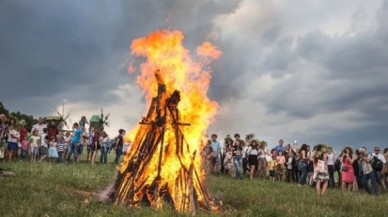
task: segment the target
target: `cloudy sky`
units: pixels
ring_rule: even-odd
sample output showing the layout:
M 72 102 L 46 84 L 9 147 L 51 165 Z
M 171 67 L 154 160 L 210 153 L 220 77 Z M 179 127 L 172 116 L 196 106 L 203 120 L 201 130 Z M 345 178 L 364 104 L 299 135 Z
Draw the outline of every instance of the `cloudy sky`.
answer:
M 136 124 L 146 109 L 142 93 L 135 81 L 136 74 L 128 74 L 127 69 L 130 56 L 129 47 L 133 39 L 144 36 L 157 29 L 179 29 L 185 34 L 184 45 L 191 51 L 207 39 L 223 51 L 223 56 L 212 64 L 213 74 L 209 95 L 220 104 L 219 112 L 208 133 L 217 133 L 222 138 L 227 134 L 239 134 L 255 133 L 256 137 L 267 140 L 273 147 L 281 137 L 288 143 L 298 142 L 313 144 L 323 142 L 331 144 L 338 148 L 346 144 L 357 146 L 388 145 L 388 3 L 384 1 L 349 0 L 335 1 L 301 0 L 297 1 L 231 0 L 168 0 L 160 1 L 138 0 L 89 1 L 1 0 L 0 5 L 0 60 L 1 85 L 0 98 L 7 108 L 38 116 L 54 115 L 64 102 L 66 111 L 71 112 L 71 121 L 78 121 L 81 115 L 99 114 L 100 107 L 111 114 L 111 135 L 119 128 L 130 129 Z

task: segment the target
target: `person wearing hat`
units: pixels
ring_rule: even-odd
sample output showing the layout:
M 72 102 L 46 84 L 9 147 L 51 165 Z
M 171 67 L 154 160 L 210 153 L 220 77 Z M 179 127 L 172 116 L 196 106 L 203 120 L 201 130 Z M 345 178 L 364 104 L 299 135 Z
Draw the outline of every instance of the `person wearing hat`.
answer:
M 217 140 L 217 136 L 216 134 L 212 134 L 211 137 L 211 146 L 213 155 L 211 159 L 211 173 L 217 173 L 219 172 L 217 168 L 218 164 L 220 164 L 220 156 L 221 146 L 219 142 Z
M 21 150 L 21 159 L 24 160 L 27 158 L 28 154 L 29 144 L 27 136 L 27 129 L 25 128 L 26 122 L 23 118 L 19 123 L 20 126 L 19 131 L 20 138 Z

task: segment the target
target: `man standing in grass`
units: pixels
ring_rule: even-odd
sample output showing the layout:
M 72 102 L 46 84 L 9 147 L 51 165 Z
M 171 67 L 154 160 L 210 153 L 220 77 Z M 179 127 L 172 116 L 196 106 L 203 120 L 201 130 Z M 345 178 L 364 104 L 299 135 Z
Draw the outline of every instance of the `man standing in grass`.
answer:
M 278 144 L 275 148 L 275 156 L 278 156 L 278 152 L 281 151 L 284 153 L 285 153 L 285 147 L 283 146 L 284 142 L 284 140 L 282 139 L 279 140 L 279 146 Z
M 362 183 L 366 191 L 370 194 L 378 194 L 379 190 L 378 191 L 378 186 L 376 178 L 376 174 L 372 167 L 371 163 L 373 158 L 372 155 L 367 152 L 365 147 L 359 149 L 359 154 L 360 152 L 359 159 L 360 159 L 363 173 L 362 178 Z M 370 179 L 373 189 L 374 190 L 371 190 L 368 184 L 368 182 Z
M 44 134 L 44 131 L 43 130 L 48 127 L 47 126 L 44 122 L 44 119 L 41 117 L 38 118 L 38 123 L 34 125 L 33 126 L 31 132 L 31 133 L 35 132 L 33 131 L 36 130 L 38 131 L 38 135 L 40 136 Z
M 211 158 L 211 173 L 219 173 L 217 166 L 220 164 L 220 158 L 219 158 L 221 147 L 220 143 L 217 140 L 217 136 L 216 134 L 212 134 L 211 137 L 211 145 L 213 156 Z
M 77 146 L 80 143 L 81 135 L 83 132 L 83 127 L 78 124 L 79 123 L 74 123 L 73 125 L 73 129 L 75 129 L 73 137 L 71 142 L 70 143 L 70 149 L 68 153 L 67 154 L 67 162 L 70 161 L 71 155 L 72 154 L 74 154 L 74 161 L 72 162 L 77 162 L 78 157 Z
M 114 149 L 115 149 L 116 154 L 114 162 L 115 164 L 119 164 L 121 155 L 123 154 L 123 150 L 124 140 L 125 133 L 126 131 L 122 129 L 120 129 L 119 132 L 119 134 L 116 139 L 116 144 Z
M 378 146 L 374 147 L 374 153 L 372 153 L 373 158 L 375 155 L 383 164 L 383 166 L 381 170 L 375 170 L 376 176 L 377 181 L 380 187 L 380 190 L 385 189 L 387 189 L 386 188 L 385 184 L 383 180 L 384 180 L 383 174 L 386 163 L 386 160 L 383 154 L 381 154 L 380 149 Z

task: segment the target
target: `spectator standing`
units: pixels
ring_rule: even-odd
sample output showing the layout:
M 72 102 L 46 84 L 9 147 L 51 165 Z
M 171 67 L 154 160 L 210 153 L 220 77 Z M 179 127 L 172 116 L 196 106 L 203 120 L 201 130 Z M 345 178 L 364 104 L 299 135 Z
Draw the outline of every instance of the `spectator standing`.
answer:
M 283 146 L 284 142 L 284 141 L 285 140 L 281 139 L 280 138 L 279 143 L 275 148 L 275 155 L 277 156 L 279 151 L 282 151 L 284 154 L 285 150 L 285 147 Z
M 41 143 L 41 145 L 39 149 L 40 159 L 40 161 L 42 161 L 47 157 L 48 153 L 48 151 L 50 140 L 49 136 L 47 134 L 47 128 L 44 129 L 44 135 L 43 133 L 40 137 Z
M 79 122 L 79 125 L 85 128 L 86 130 L 86 124 L 89 124 L 85 116 L 82 116 Z
M 44 119 L 41 117 L 38 118 L 38 123 L 34 125 L 33 126 L 31 131 L 32 133 L 35 129 L 36 130 L 38 131 L 38 135 L 40 136 L 45 133 L 44 132 L 43 130 L 46 128 L 47 130 L 47 126 L 44 122 Z
M 59 133 L 59 131 L 55 121 L 50 121 L 49 126 L 47 128 L 47 133 L 50 139 L 51 142 L 54 137 L 56 140 L 56 138 Z
M 36 161 L 38 157 L 39 153 L 39 149 L 41 142 L 41 138 L 38 134 L 38 130 L 34 130 L 31 137 L 30 138 L 31 156 L 31 161 Z
M 20 140 L 20 136 L 19 132 L 14 125 L 10 125 L 8 129 L 9 129 L 8 136 L 8 159 L 9 161 L 13 160 L 13 159 L 15 155 L 18 150 L 18 144 Z
M 72 162 L 77 162 L 78 157 L 77 146 L 80 144 L 81 136 L 83 132 L 83 127 L 78 124 L 79 123 L 74 123 L 73 126 L 74 134 L 72 139 L 70 143 L 70 147 L 68 152 L 67 155 L 67 162 L 70 161 L 71 156 L 73 153 L 74 157 L 74 161 Z
M 65 142 L 65 141 L 63 136 L 62 136 L 60 137 L 59 137 L 57 149 L 58 155 L 58 162 L 63 163 L 64 159 Z
M 27 136 L 27 129 L 25 128 L 26 122 L 25 120 L 21 120 L 19 123 L 20 126 L 19 131 L 20 136 L 21 152 L 21 159 L 24 160 L 28 157 L 29 142 Z
M 308 185 L 312 186 L 313 184 L 314 167 L 314 164 L 312 156 L 313 156 L 313 152 L 310 151 L 310 147 L 311 146 L 307 145 L 307 155 L 308 159 L 307 168 L 307 178 L 308 182 L 307 180 Z
M 85 146 L 87 146 L 89 144 L 89 140 L 90 138 L 88 132 L 87 132 L 85 127 L 83 126 L 79 126 L 82 128 L 83 132 L 81 135 L 80 143 L 77 146 L 77 151 L 78 155 L 77 158 L 77 162 L 80 162 L 83 151 Z
M 341 172 L 342 182 L 341 187 L 342 191 L 346 191 L 344 190 L 350 191 L 353 185 L 353 183 L 355 179 L 353 164 L 353 163 L 355 159 L 352 148 L 348 146 L 344 148 L 344 149 L 340 155 L 340 159 L 342 164 L 341 168 Z
M 294 174 L 293 170 L 294 166 L 296 163 L 294 155 L 294 152 L 292 151 L 291 150 L 288 154 L 288 156 L 286 160 L 286 181 L 289 183 L 292 181 L 290 180 L 295 181 L 293 175 Z
M 385 167 L 383 170 L 384 177 L 385 181 L 384 179 L 385 186 L 388 186 L 388 165 L 386 162 Z M 384 151 L 384 156 L 386 161 L 388 161 L 388 148 L 385 148 Z
M 122 152 L 124 140 L 123 139 L 126 131 L 122 129 L 120 129 L 119 132 L 119 134 L 116 139 L 116 144 L 114 149 L 115 149 L 116 154 L 114 162 L 115 164 L 119 164 L 121 155 L 122 155 Z
M 316 183 L 316 193 L 319 195 L 324 195 L 326 191 L 328 184 L 329 177 L 327 159 L 328 159 L 325 145 L 321 144 L 318 144 L 315 149 L 313 160 L 314 166 L 314 180 Z M 322 183 L 322 187 L 321 189 L 321 185 Z
M 271 152 L 271 159 L 268 163 L 268 167 L 270 180 L 275 181 L 276 169 L 277 164 L 277 160 L 275 154 L 275 149 L 272 149 Z
M 267 167 L 266 156 L 270 155 L 269 154 L 266 148 L 267 144 L 265 141 L 262 141 L 260 144 L 258 152 L 258 175 L 261 179 L 265 178 L 267 171 Z
M 381 155 L 380 148 L 377 146 L 374 147 L 374 153 L 373 151 L 372 156 L 375 157 L 375 156 L 380 160 L 382 161 L 383 165 L 382 169 L 380 170 L 375 170 L 376 176 L 376 178 L 381 190 L 386 188 L 384 181 L 383 182 L 384 169 L 386 165 L 386 160 L 384 155 L 382 153 Z
M 328 166 L 329 180 L 329 187 L 333 188 L 334 187 L 335 187 L 334 173 L 335 169 L 335 163 L 336 155 L 333 150 L 332 147 L 328 147 L 327 150 L 327 155 L 328 159 L 327 162 Z
M 233 146 L 231 145 L 227 145 L 226 148 L 224 161 L 225 173 L 233 177 L 235 176 L 234 172 L 235 172 L 233 164 Z
M 58 149 L 57 151 L 58 145 L 56 141 L 56 137 L 52 137 L 49 143 L 50 148 L 49 146 L 49 152 L 48 157 L 52 164 L 58 160 Z
M 228 174 L 228 171 L 226 171 L 225 166 L 226 166 L 225 161 L 226 163 L 225 158 L 227 153 L 228 147 L 231 148 L 233 147 L 233 139 L 229 136 L 231 135 L 227 135 L 227 136 L 224 141 L 224 145 L 221 150 L 222 154 L 221 152 L 221 161 L 222 163 L 221 168 L 221 172 L 227 174 Z
M 282 150 L 279 150 L 276 157 L 277 162 L 276 171 L 276 179 L 282 182 L 285 175 L 286 169 L 285 167 L 286 159 Z M 276 149 L 275 152 L 276 154 Z
M 360 156 L 359 157 L 361 162 L 362 170 L 362 184 L 365 190 L 370 194 L 375 194 L 377 195 L 379 191 L 378 186 L 378 184 L 376 178 L 376 174 L 372 167 L 371 163 L 373 158 L 371 154 L 366 151 L 366 148 L 363 147 L 359 149 Z M 368 184 L 369 180 L 371 181 L 372 188 L 371 190 Z
M 103 131 L 102 136 L 102 145 L 100 159 L 100 163 L 107 163 L 107 159 L 108 153 L 110 149 L 110 139 L 108 135 L 105 131 Z
M 87 146 L 87 161 L 91 161 L 92 159 L 92 154 L 93 156 L 92 152 L 93 152 L 92 146 L 94 147 L 93 143 L 94 139 L 95 131 L 96 131 L 94 127 L 91 127 L 89 131 L 89 138 Z
M 70 149 L 69 145 L 70 145 L 72 138 L 71 134 L 69 133 L 71 132 L 66 132 L 64 138 L 63 136 L 64 141 L 64 145 L 63 160 L 64 162 L 66 159 L 66 155 L 67 157 L 68 152 Z
M 242 179 L 241 173 L 242 167 L 242 162 L 243 146 L 240 139 L 240 135 L 239 134 L 235 134 L 234 136 L 235 138 L 235 142 L 233 146 L 233 162 L 236 170 L 236 174 L 235 178 L 238 179 Z
M 256 140 L 252 140 L 247 152 L 248 154 L 248 162 L 250 170 L 250 179 L 253 179 L 257 170 L 258 166 L 258 154 L 259 150 L 258 143 L 260 143 Z
M 244 140 L 240 140 L 243 146 L 242 161 L 243 174 L 245 174 L 243 175 L 247 174 L 245 173 L 250 171 L 248 161 L 248 146 L 249 148 L 248 144 L 249 144 L 248 142 L 244 142 Z
M 0 159 L 4 159 L 5 149 L 7 140 L 6 137 L 8 129 L 7 117 L 3 114 L 0 114 Z
M 212 150 L 213 155 L 211 158 L 211 165 L 210 172 L 213 174 L 219 173 L 218 168 L 219 163 L 220 165 L 220 156 L 221 146 L 219 142 L 217 140 L 217 136 L 216 134 L 212 134 L 211 137 L 211 145 L 210 143 Z
M 91 145 L 90 147 L 91 151 L 91 163 L 92 165 L 95 164 L 95 161 L 98 150 L 102 149 L 101 148 L 100 139 L 100 133 L 98 129 L 93 133 L 93 135 Z
M 307 144 L 303 144 L 300 149 L 299 154 L 299 170 L 301 171 L 301 175 L 299 179 L 299 184 L 300 186 L 306 184 L 307 174 L 307 167 L 308 161 L 307 152 L 308 152 L 307 148 Z

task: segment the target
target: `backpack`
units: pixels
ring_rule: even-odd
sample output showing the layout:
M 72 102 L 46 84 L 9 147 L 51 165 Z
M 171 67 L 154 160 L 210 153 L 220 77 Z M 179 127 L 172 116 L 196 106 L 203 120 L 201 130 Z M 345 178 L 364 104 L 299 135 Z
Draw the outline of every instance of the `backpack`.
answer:
M 382 171 L 383 167 L 383 163 L 377 156 L 373 156 L 371 164 L 372 168 L 376 171 Z

